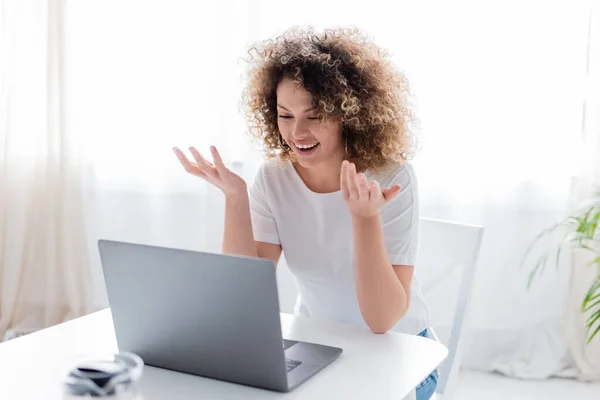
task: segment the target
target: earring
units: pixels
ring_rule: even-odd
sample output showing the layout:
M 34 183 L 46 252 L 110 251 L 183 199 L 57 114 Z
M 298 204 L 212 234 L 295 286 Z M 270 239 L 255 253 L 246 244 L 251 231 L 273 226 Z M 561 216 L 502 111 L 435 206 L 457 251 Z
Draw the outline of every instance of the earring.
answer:
M 347 136 L 345 136 L 345 154 L 348 155 L 347 140 Z
M 280 135 L 280 143 L 283 148 L 289 148 L 289 146 L 284 140 L 281 134 Z

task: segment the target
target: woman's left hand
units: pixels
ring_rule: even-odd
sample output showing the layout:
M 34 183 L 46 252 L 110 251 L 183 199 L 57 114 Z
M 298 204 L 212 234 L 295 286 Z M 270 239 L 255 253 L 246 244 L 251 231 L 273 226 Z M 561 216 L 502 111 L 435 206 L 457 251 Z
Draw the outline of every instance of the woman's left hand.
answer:
M 379 208 L 394 198 L 400 192 L 400 185 L 395 185 L 390 188 L 381 188 L 376 181 L 367 182 L 366 176 L 362 173 L 357 174 L 355 165 L 345 160 L 342 164 L 341 171 L 341 188 L 343 196 L 353 216 L 366 218 L 374 216 L 379 213 Z

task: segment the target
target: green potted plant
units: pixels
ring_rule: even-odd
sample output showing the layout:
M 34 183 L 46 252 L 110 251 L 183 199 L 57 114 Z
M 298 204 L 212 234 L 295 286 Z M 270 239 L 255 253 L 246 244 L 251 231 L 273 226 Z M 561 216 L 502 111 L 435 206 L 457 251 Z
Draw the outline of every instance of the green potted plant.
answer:
M 581 311 L 586 317 L 586 333 L 588 345 L 597 335 L 600 340 L 600 231 L 598 227 L 600 220 L 600 191 L 596 191 L 586 204 L 571 213 L 566 217 L 552 226 L 540 232 L 527 249 L 523 257 L 522 265 L 526 264 L 534 250 L 542 247 L 541 255 L 534 264 L 529 274 L 527 285 L 529 289 L 536 277 L 541 276 L 548 263 L 552 262 L 558 267 L 562 254 L 577 251 L 587 252 L 591 260 L 586 267 L 595 269 L 595 276 L 581 304 Z

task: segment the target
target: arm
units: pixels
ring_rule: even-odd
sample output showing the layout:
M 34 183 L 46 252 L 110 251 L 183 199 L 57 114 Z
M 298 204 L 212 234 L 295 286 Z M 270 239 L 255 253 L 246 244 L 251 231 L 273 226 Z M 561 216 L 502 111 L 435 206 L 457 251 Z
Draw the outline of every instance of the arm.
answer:
M 250 216 L 249 200 L 246 191 L 240 194 L 232 196 L 226 196 L 225 203 L 225 211 L 224 230 L 222 252 L 226 254 L 245 255 L 245 256 L 258 257 L 257 247 L 253 239 L 252 226 Z
M 374 333 L 384 333 L 395 325 L 405 314 L 409 308 L 413 267 L 409 265 L 392 265 L 390 259 L 406 261 L 410 259 L 398 256 L 405 251 L 395 247 L 389 255 L 380 209 L 383 205 L 392 201 L 400 191 L 400 185 L 395 185 L 390 188 L 381 188 L 376 181 L 368 182 L 364 174 L 357 174 L 354 164 L 344 162 L 342 166 L 341 179 L 341 188 L 352 217 L 355 282 L 359 307 L 364 320 Z M 414 208 L 413 201 L 397 203 L 406 205 L 398 209 L 395 205 L 388 209 L 392 218 L 386 217 L 385 231 L 389 234 L 393 232 L 390 243 L 403 245 L 409 243 L 414 234 L 410 230 L 404 231 L 402 225 L 411 226 L 413 218 L 408 212 Z M 409 221 L 404 217 L 409 216 Z
M 222 249 L 223 253 L 265 258 L 269 259 L 277 265 L 282 250 L 280 245 L 254 241 L 250 210 L 250 204 L 247 186 L 244 180 L 225 166 L 216 148 L 212 145 L 211 150 L 213 156 L 214 164 L 206 160 L 195 148 L 191 147 L 190 151 L 196 163 L 191 162 L 178 147 L 173 149 L 181 164 L 188 173 L 201 178 L 220 189 L 224 193 L 226 202 L 223 244 Z
M 360 310 L 364 320 L 374 333 L 384 333 L 395 325 L 404 315 L 408 309 L 410 302 L 410 285 L 412 280 L 413 266 L 394 266 L 389 263 L 379 214 L 371 217 L 352 217 L 354 253 L 354 264 L 357 296 Z
M 282 252 L 282 247 L 278 244 L 255 241 L 253 235 L 249 201 L 247 191 L 242 194 L 237 196 L 227 196 L 225 202 L 225 217 L 224 232 L 222 252 L 226 254 L 244 255 L 254 257 L 267 258 L 277 265 Z

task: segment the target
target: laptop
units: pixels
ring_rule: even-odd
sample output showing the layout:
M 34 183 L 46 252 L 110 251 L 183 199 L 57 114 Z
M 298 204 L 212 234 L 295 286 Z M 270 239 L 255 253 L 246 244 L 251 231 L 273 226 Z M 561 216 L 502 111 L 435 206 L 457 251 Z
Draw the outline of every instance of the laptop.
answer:
M 98 240 L 98 247 L 119 350 L 132 352 L 140 356 L 148 365 L 225 381 L 282 392 L 290 391 L 307 380 L 332 362 L 342 353 L 342 349 L 321 344 L 283 340 L 280 319 L 275 267 L 271 261 L 263 259 L 199 252 L 106 240 Z

